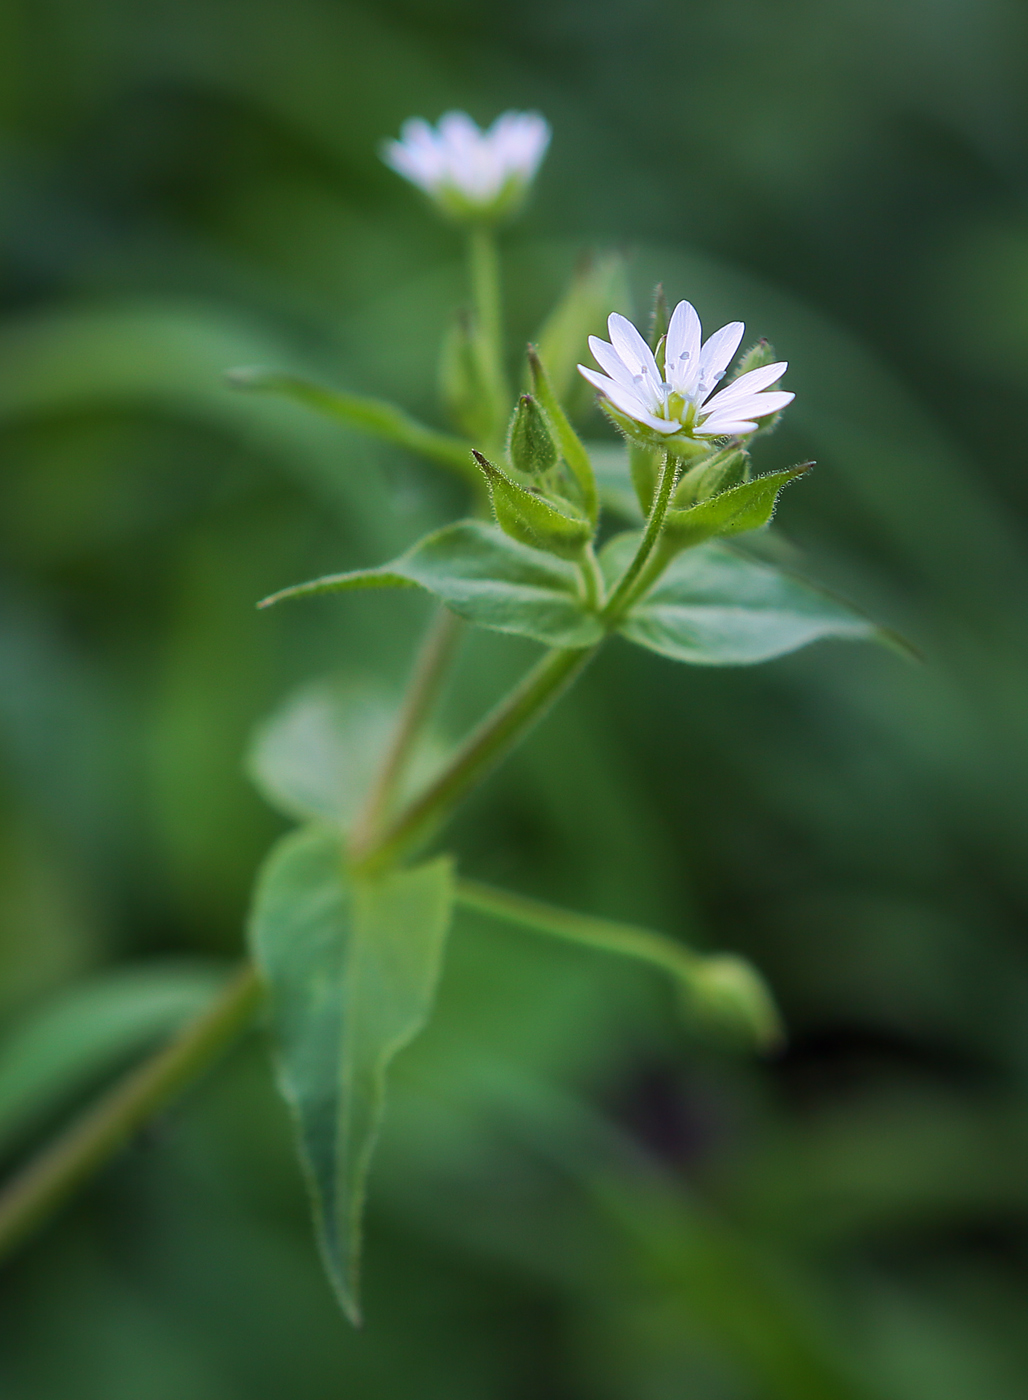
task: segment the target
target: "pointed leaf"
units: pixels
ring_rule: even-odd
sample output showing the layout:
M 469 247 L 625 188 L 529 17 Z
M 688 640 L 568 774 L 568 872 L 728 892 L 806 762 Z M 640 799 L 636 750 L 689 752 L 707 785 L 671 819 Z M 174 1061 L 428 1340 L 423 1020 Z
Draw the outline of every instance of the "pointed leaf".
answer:
M 450 469 L 467 478 L 476 479 L 469 443 L 423 425 L 396 406 L 385 401 L 331 389 L 296 374 L 243 366 L 228 372 L 227 381 L 236 388 L 280 394 L 348 426 L 393 443 Z
M 359 1278 L 362 1217 L 369 1166 L 383 1111 L 387 1070 L 393 1058 L 423 1028 L 430 1014 L 452 908 L 452 870 L 447 857 L 370 880 L 352 880 L 345 871 L 339 834 L 330 828 L 311 826 L 289 835 L 275 847 L 260 877 L 250 931 L 253 953 L 267 983 L 279 1085 L 293 1112 L 324 1262 L 342 1307 L 356 1324 L 360 1319 Z
M 354 589 L 420 586 L 434 594 L 454 612 L 483 627 L 530 637 L 550 646 L 569 648 L 591 646 L 604 635 L 598 619 L 586 610 L 581 597 L 578 571 L 573 565 L 508 537 L 495 525 L 469 520 L 452 524 L 428 536 L 395 561 L 381 568 L 327 576 L 283 590 L 262 602 L 263 607 L 287 598 Z
M 659 545 L 666 557 L 715 537 L 725 537 L 764 527 L 773 516 L 779 496 L 786 485 L 806 473 L 811 463 L 798 467 L 762 476 L 740 484 L 685 509 L 669 509 L 665 518 L 665 529 Z
M 679 555 L 652 589 L 635 604 L 619 628 L 631 641 L 676 660 L 703 665 L 733 665 L 757 663 L 785 654 L 823 637 L 889 641 L 889 635 L 849 605 L 811 584 L 767 564 L 756 562 L 726 545 L 711 541 Z M 609 542 L 600 559 L 606 575 L 615 577 L 630 559 L 640 535 L 632 531 Z

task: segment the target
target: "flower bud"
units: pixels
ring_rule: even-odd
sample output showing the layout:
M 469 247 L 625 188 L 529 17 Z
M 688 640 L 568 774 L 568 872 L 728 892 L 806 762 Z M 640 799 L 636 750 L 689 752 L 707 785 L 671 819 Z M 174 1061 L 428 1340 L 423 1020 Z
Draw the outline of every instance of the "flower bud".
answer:
M 548 499 L 537 491 L 527 489 L 510 478 L 480 453 L 474 450 L 473 454 L 487 481 L 497 522 L 505 533 L 522 543 L 569 560 L 579 560 L 593 535 L 593 526 L 585 517 L 573 512 L 569 504 Z
M 740 356 L 733 378 L 738 378 L 742 375 L 756 369 L 762 368 L 776 362 L 777 358 L 774 348 L 766 339 L 762 338 Z
M 766 983 L 757 970 L 745 959 L 732 955 L 717 955 L 701 959 L 692 977 L 688 997 L 691 1009 L 705 1018 L 721 1023 L 728 1031 L 747 1036 L 761 1050 L 769 1051 L 781 1047 L 784 1035 L 779 1013 Z
M 555 466 L 558 460 L 558 450 L 545 417 L 536 400 L 530 394 L 524 394 L 520 398 L 511 420 L 508 438 L 507 451 L 510 463 L 517 470 L 531 477 L 542 477 Z

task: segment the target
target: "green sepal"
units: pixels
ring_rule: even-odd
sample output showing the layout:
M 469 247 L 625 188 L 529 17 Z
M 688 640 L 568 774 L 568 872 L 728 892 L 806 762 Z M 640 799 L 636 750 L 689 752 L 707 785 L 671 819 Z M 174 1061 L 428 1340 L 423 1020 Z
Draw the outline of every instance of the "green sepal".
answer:
M 764 475 L 725 490 L 685 509 L 670 508 L 666 513 L 664 527 L 657 550 L 664 559 L 715 537 L 727 537 L 763 527 L 773 516 L 779 496 L 786 485 L 806 473 L 813 464 L 809 463 L 790 469 Z
M 677 508 L 686 508 L 748 480 L 750 473 L 750 458 L 745 449 L 735 444 L 712 454 L 685 472 L 676 486 L 672 497 L 671 506 Z
M 587 519 L 558 508 L 554 502 L 522 486 L 504 473 L 476 450 L 474 455 L 486 478 L 497 522 L 506 534 L 521 543 L 571 561 L 581 559 L 584 548 L 593 537 L 593 526 Z
M 288 835 L 274 847 L 259 877 L 249 931 L 252 952 L 268 989 L 270 1019 L 279 1087 L 293 1114 L 323 1261 L 342 1308 L 358 1325 L 362 1221 L 369 1167 L 384 1108 L 387 1072 L 393 1059 L 425 1025 L 430 1014 L 452 912 L 453 878 L 449 857 L 372 878 L 354 879 L 346 870 L 340 834 L 335 827 L 313 825 Z
M 532 395 L 524 394 L 520 398 L 511 420 L 508 434 L 507 451 L 509 460 L 513 468 L 531 477 L 544 476 L 556 466 L 559 456 L 558 448 L 546 419 L 537 401 Z
M 544 323 L 535 342 L 539 357 L 546 370 L 558 401 L 572 401 L 575 411 L 589 403 L 590 390 L 575 368 L 590 334 L 605 334 L 607 316 L 614 311 L 627 312 L 630 300 L 624 258 L 616 253 L 587 258 L 578 266 L 568 289 Z
M 875 640 L 891 646 L 904 646 L 892 633 L 877 626 L 856 609 L 806 581 L 763 562 L 757 562 L 730 546 L 713 540 L 678 554 L 655 584 L 632 605 L 618 628 L 629 640 L 672 659 L 699 665 L 751 665 L 787 654 L 821 638 Z M 641 533 L 633 530 L 609 540 L 600 554 L 600 566 L 612 589 L 638 549 Z
M 494 423 L 494 392 L 484 366 L 473 314 L 463 307 L 457 313 L 444 339 L 440 354 L 438 377 L 440 394 L 448 416 L 457 428 L 474 440 L 480 441 L 489 437 Z
M 697 439 L 682 433 L 664 434 L 643 424 L 621 412 L 601 392 L 598 396 L 599 407 L 617 430 L 632 444 L 638 444 L 660 452 L 669 452 L 683 461 L 710 455 L 713 445 L 711 439 Z
M 512 539 L 494 524 L 467 519 L 450 525 L 423 538 L 402 556 L 381 568 L 327 576 L 285 589 L 262 601 L 261 608 L 291 598 L 368 588 L 421 587 L 433 594 L 459 615 L 482 627 L 529 637 L 551 647 L 574 648 L 592 646 L 604 636 L 601 622 L 583 605 L 581 573 L 573 564 Z
M 554 390 L 545 366 L 535 346 L 529 344 L 527 351 L 533 394 L 545 414 L 565 462 L 576 480 L 581 494 L 583 512 L 595 526 L 599 513 L 599 501 L 596 481 L 589 455 L 560 404 Z

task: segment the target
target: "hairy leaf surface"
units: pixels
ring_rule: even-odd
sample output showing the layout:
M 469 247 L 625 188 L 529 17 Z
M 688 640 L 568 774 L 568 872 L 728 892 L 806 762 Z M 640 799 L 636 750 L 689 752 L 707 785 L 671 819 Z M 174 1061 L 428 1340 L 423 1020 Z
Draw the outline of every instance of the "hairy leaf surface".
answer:
M 748 665 L 784 655 L 820 638 L 833 637 L 856 640 L 887 639 L 887 634 L 849 605 L 801 579 L 765 563 L 757 563 L 722 543 L 708 542 L 678 555 L 655 586 L 634 605 L 619 628 L 629 640 L 674 659 L 700 665 Z M 600 559 L 607 576 L 615 578 L 631 557 L 640 536 L 635 531 L 610 540 Z

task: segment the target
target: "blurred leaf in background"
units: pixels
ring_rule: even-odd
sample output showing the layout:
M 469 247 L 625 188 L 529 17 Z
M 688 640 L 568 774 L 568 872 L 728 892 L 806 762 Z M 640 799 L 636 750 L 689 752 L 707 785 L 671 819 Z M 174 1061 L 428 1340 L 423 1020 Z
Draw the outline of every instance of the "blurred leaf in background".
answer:
M 0 1380 L 11 1400 L 471 1397 L 964 1400 L 1015 1400 L 1028 1364 L 1028 948 L 1028 496 L 1020 453 L 1028 342 L 1028 12 L 1010 0 L 869 0 L 489 6 L 466 0 L 145 0 L 1 1 L 0 350 L 0 1002 L 9 1039 L 129 964 L 201 979 L 240 947 L 252 872 L 282 826 L 243 774 L 251 729 L 301 683 L 359 692 L 400 683 L 425 604 L 408 592 L 255 613 L 255 600 L 300 577 L 377 565 L 461 508 L 462 484 L 285 401 L 240 394 L 222 382 L 229 365 L 266 364 L 362 394 L 389 394 L 431 423 L 437 352 L 464 297 L 457 250 L 376 156 L 407 115 L 538 107 L 556 132 L 529 216 L 508 239 L 511 354 L 533 335 L 584 248 L 643 316 L 657 280 L 716 325 L 740 314 L 789 361 L 795 410 L 762 448 L 760 471 L 818 459 L 761 546 L 810 570 L 914 639 L 926 664 L 824 645 L 756 671 L 702 672 L 616 644 L 457 823 L 463 870 L 528 892 L 750 955 L 770 977 L 792 1030 L 789 1050 L 763 1066 L 722 1059 L 681 1041 L 671 992 L 645 970 L 514 933 L 478 915 L 458 915 L 432 1027 L 395 1062 L 396 1101 L 372 1187 L 365 1333 L 349 1334 L 318 1268 L 298 1173 L 259 1037 L 250 1040 L 5 1271 Z M 522 666 L 528 643 L 483 634 L 468 640 L 443 728 L 457 728 Z M 128 1042 L 61 1093 L 64 1104 L 114 1071 Z

